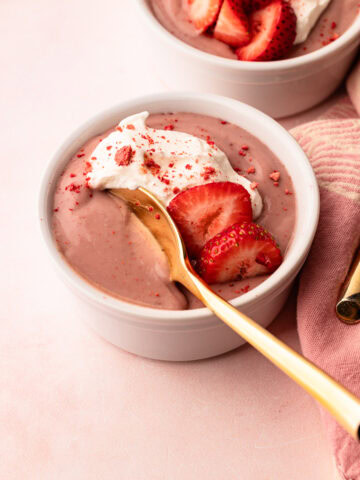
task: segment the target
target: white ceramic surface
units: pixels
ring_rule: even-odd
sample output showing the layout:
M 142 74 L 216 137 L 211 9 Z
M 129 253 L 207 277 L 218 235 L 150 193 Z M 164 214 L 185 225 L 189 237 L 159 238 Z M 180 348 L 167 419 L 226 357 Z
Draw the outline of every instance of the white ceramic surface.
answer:
M 147 0 L 136 0 L 145 29 L 138 28 L 139 35 L 143 35 L 141 46 L 143 59 L 148 62 L 148 66 L 166 85 L 170 89 L 190 89 L 194 91 L 222 94 L 247 103 L 275 118 L 285 117 L 308 109 L 324 100 L 340 85 L 356 54 L 357 47 L 360 43 L 360 16 L 358 16 L 353 25 L 336 41 L 316 51 L 296 58 L 270 62 L 242 62 L 209 54 L 186 44 L 167 31 L 154 16 Z
M 268 279 L 253 290 L 231 302 L 237 307 L 264 326 L 268 326 L 283 306 L 293 281 L 306 258 L 317 226 L 319 211 L 319 196 L 317 183 L 311 167 L 304 153 L 287 131 L 268 116 L 249 106 L 232 99 L 208 94 L 180 93 L 167 93 L 143 97 L 125 102 L 96 116 L 72 134 L 63 144 L 51 160 L 43 179 L 40 195 L 40 222 L 44 240 L 59 271 L 71 290 L 78 295 L 81 302 L 78 315 L 107 340 L 130 352 L 155 359 L 184 361 L 205 358 L 223 353 L 241 345 L 245 342 L 221 322 L 208 310 L 204 308 L 194 310 L 178 311 L 161 310 L 131 304 L 106 295 L 87 282 L 72 270 L 57 250 L 51 231 L 52 200 L 57 179 L 69 159 L 87 140 L 114 125 L 122 118 L 139 111 L 146 110 L 151 112 L 186 111 L 220 117 L 245 129 L 262 140 L 284 164 L 294 181 L 294 189 L 297 201 L 297 219 L 293 240 L 282 265 Z

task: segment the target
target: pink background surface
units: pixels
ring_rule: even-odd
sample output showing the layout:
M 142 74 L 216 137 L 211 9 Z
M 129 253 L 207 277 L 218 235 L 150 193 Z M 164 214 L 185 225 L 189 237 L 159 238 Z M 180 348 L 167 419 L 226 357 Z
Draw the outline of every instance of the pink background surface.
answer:
M 37 192 L 42 172 L 52 153 L 72 130 L 94 113 L 126 98 L 166 89 L 156 77 L 156 72 L 143 72 L 136 30 L 139 26 L 132 0 L 73 1 L 37 0 L 1 0 L 0 5 L 0 37 L 1 169 L 0 210 L 2 219 L 0 259 L 1 270 L 0 403 L 0 479 L 29 479 L 220 480 L 329 480 L 335 476 L 330 453 L 322 430 L 318 409 L 312 399 L 249 346 L 218 358 L 195 363 L 173 364 L 146 360 L 119 350 L 99 338 L 78 321 L 73 297 L 56 276 L 40 238 L 37 214 Z M 293 301 L 272 325 L 271 330 L 293 347 L 298 348 Z

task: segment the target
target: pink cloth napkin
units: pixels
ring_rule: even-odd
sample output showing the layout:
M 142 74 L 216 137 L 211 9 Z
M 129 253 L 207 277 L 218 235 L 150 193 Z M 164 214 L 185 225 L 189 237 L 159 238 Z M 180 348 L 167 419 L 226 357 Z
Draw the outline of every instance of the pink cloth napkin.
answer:
M 360 62 L 348 78 L 347 87 L 349 96 L 342 99 L 326 113 L 316 120 L 296 127 L 290 131 L 304 150 L 311 162 L 320 186 L 321 206 L 320 222 L 313 246 L 308 259 L 301 274 L 297 310 L 299 335 L 303 351 L 306 356 L 353 392 L 360 397 L 360 324 L 351 326 L 345 325 L 338 320 L 334 311 L 339 288 L 347 273 L 357 246 L 360 241 Z M 348 480 L 360 480 L 360 445 L 351 438 L 326 412 L 321 411 L 333 450 L 340 478 Z

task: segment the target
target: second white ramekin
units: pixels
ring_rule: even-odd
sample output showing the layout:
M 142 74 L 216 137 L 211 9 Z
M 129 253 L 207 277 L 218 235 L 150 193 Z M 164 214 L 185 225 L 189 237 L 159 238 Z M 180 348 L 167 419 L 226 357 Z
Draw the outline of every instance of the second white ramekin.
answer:
M 245 62 L 215 56 L 199 50 L 183 42 L 166 30 L 154 16 L 148 0 L 137 0 L 138 5 L 145 29 L 138 28 L 138 33 L 143 35 L 141 57 L 145 68 L 150 69 L 171 90 L 181 89 L 225 95 L 247 103 L 275 118 L 285 117 L 308 109 L 324 100 L 338 87 L 345 76 L 357 52 L 357 47 L 360 43 L 360 14 L 353 25 L 336 41 L 314 52 L 295 58 L 269 62 Z
M 253 290 L 231 301 L 235 306 L 264 326 L 268 326 L 283 306 L 293 282 L 306 258 L 316 230 L 319 212 L 319 194 L 315 176 L 307 158 L 299 146 L 286 130 L 269 117 L 254 108 L 232 99 L 218 96 L 187 93 L 166 93 L 139 98 L 122 103 L 107 111 L 100 113 L 77 130 L 66 140 L 51 160 L 42 180 L 39 211 L 42 234 L 52 259 L 65 282 L 79 299 L 79 306 L 73 317 L 81 318 L 103 337 L 112 343 L 130 352 L 155 359 L 184 361 L 204 358 L 220 354 L 240 346 L 244 341 L 228 327 L 220 321 L 207 308 L 179 311 L 163 310 L 140 306 L 114 298 L 97 289 L 76 273 L 68 264 L 58 250 L 52 234 L 51 225 L 54 192 L 57 180 L 72 155 L 88 140 L 118 123 L 121 119 L 137 112 L 146 110 L 151 113 L 168 112 L 191 112 L 218 117 L 240 126 L 258 138 L 269 147 L 285 166 L 292 179 L 296 198 L 296 223 L 293 240 L 282 264 L 269 278 Z

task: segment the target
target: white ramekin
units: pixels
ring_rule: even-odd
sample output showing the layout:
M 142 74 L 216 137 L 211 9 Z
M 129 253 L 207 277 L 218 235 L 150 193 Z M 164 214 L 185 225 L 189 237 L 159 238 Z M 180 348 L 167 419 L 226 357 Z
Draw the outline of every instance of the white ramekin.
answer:
M 77 314 L 104 338 L 130 352 L 155 359 L 184 361 L 205 358 L 223 353 L 241 345 L 245 342 L 221 322 L 206 308 L 182 311 L 161 310 L 131 304 L 106 295 L 79 276 L 66 262 L 57 249 L 51 230 L 51 221 L 54 191 L 58 177 L 73 154 L 90 138 L 106 130 L 128 115 L 145 110 L 154 113 L 174 111 L 192 112 L 218 117 L 238 125 L 257 137 L 272 150 L 286 167 L 293 181 L 297 203 L 296 210 L 297 219 L 293 240 L 282 264 L 268 279 L 253 290 L 233 300 L 233 304 L 264 326 L 268 326 L 283 306 L 292 284 L 308 253 L 316 230 L 319 212 L 319 191 L 313 171 L 305 154 L 286 130 L 269 117 L 254 108 L 232 99 L 209 94 L 179 93 L 163 93 L 127 101 L 97 115 L 73 133 L 62 145 L 50 162 L 42 181 L 40 196 L 40 224 L 44 240 L 59 272 L 72 291 L 79 297 L 81 305 Z
M 137 0 L 138 8 L 145 28 L 137 30 L 138 34 L 143 36 L 143 41 L 138 43 L 141 47 L 141 57 L 146 68 L 153 72 L 172 90 L 181 89 L 225 95 L 247 103 L 275 118 L 285 117 L 308 109 L 324 100 L 339 86 L 354 59 L 360 40 L 360 15 L 355 21 L 353 25 L 336 41 L 314 52 L 296 58 L 270 62 L 246 62 L 223 58 L 203 52 L 183 42 L 166 30 L 154 16 L 147 0 Z

